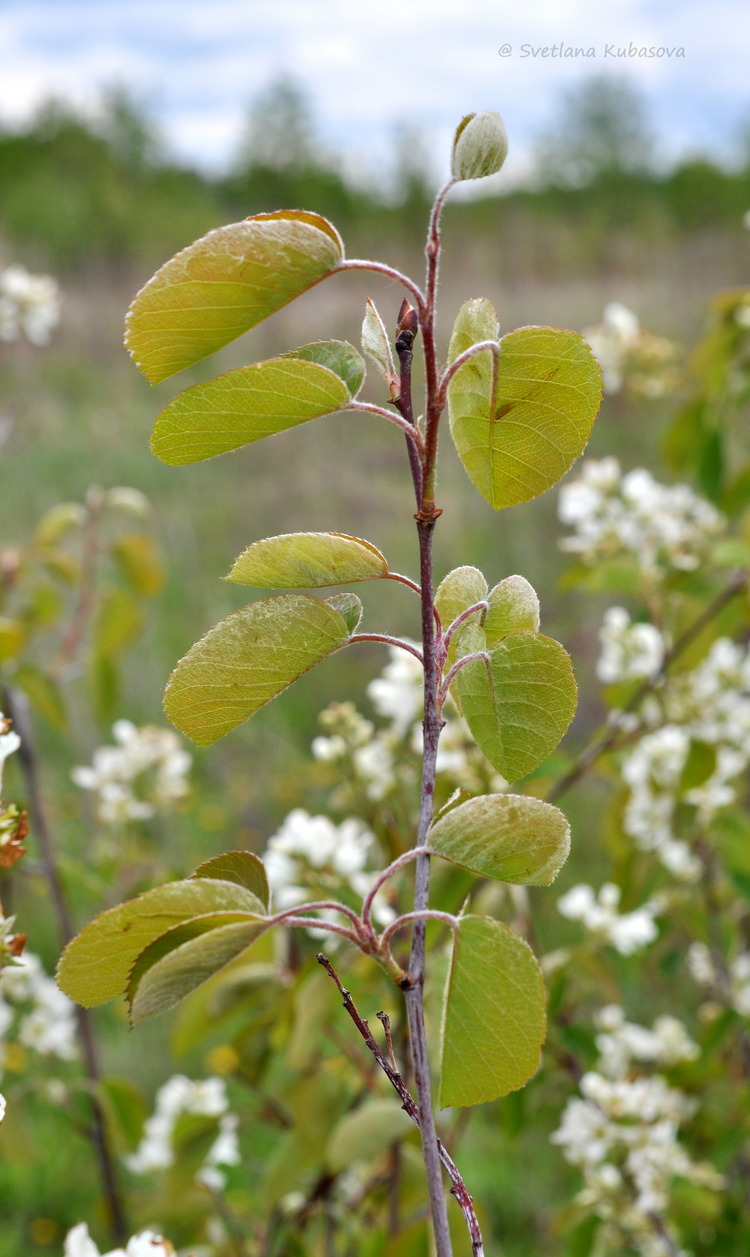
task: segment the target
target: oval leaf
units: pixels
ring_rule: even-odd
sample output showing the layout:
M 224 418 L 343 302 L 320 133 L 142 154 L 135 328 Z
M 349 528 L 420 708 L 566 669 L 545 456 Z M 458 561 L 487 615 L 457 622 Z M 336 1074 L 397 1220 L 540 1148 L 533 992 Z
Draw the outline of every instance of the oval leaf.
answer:
M 385 557 L 369 542 L 340 533 L 296 533 L 283 535 L 259 541 L 251 545 L 238 557 L 226 579 L 239 584 L 270 588 L 315 588 L 382 578 L 389 573 Z
M 188 651 L 172 673 L 165 692 L 164 710 L 172 723 L 199 746 L 207 746 L 247 719 L 317 663 L 344 644 L 351 632 L 344 617 L 330 604 L 307 595 L 287 594 L 258 601 L 222 620 Z
M 470 915 L 460 918 L 445 993 L 442 1041 L 442 1064 L 439 1105 L 454 1107 L 484 1103 L 519 1089 L 532 1077 L 538 1067 L 546 1031 L 545 990 L 541 969 L 527 944 L 504 925 L 490 918 Z
M 216 914 L 211 917 L 187 923 L 154 941 L 137 959 L 128 987 L 131 1024 L 135 1026 L 174 1006 L 246 950 L 268 926 L 264 919 L 226 921 L 226 914 Z
M 192 875 L 192 879 L 207 878 L 214 878 L 234 883 L 243 886 L 256 896 L 267 909 L 270 901 L 270 892 L 265 867 L 261 859 L 251 851 L 237 850 L 224 853 L 201 864 Z
M 459 637 L 459 656 L 486 650 L 486 658 L 469 662 L 460 669 L 455 680 L 461 710 L 480 749 L 496 770 L 509 782 L 525 776 L 546 759 L 556 747 L 570 724 L 576 709 L 577 691 L 569 657 L 560 644 L 544 635 L 528 633 L 510 634 L 489 650 L 484 631 L 471 622 Z
M 585 448 L 601 397 L 601 370 L 588 344 L 576 333 L 548 327 L 526 327 L 514 331 L 502 338 L 497 363 L 491 349 L 479 353 L 457 370 L 448 387 L 450 427 L 459 456 L 470 479 L 495 510 L 530 500 L 558 482 Z M 472 345 L 497 336 L 497 316 L 489 300 L 481 299 L 467 302 L 458 313 L 448 356 L 451 362 Z
M 264 213 L 210 232 L 168 261 L 134 298 L 127 316 L 125 343 L 138 366 L 153 384 L 208 356 L 254 326 L 330 273 L 343 257 L 343 244 L 333 226 L 319 215 L 302 211 Z
M 436 821 L 429 832 L 428 845 L 434 853 L 483 877 L 516 884 L 546 886 L 551 884 L 568 856 L 570 845 L 570 829 L 565 816 L 556 808 L 536 798 L 509 794 L 495 794 L 472 799 L 451 809 Z
M 354 634 L 359 626 L 363 613 L 363 605 L 357 595 L 350 592 L 345 592 L 326 599 L 326 603 L 341 615 L 347 626 L 349 634 Z
M 187 465 L 223 454 L 342 408 L 352 399 L 342 379 L 328 368 L 315 363 L 286 358 L 269 360 L 238 369 L 186 390 L 175 398 L 157 417 L 151 436 L 150 449 L 162 461 L 171 466 Z
M 538 632 L 540 625 L 540 610 L 538 596 L 529 582 L 521 575 L 513 575 L 506 578 L 493 588 L 488 595 L 489 608 L 486 614 L 483 626 L 489 647 L 497 644 L 501 638 L 511 633 L 524 632 Z
M 452 570 L 441 582 L 435 594 L 435 607 L 440 617 L 443 633 L 447 630 L 456 618 L 474 604 L 486 600 L 488 596 L 488 584 L 482 572 L 471 566 L 465 566 Z M 449 669 L 455 661 L 459 637 L 458 632 L 451 637 L 444 669 Z M 481 620 L 481 612 L 477 612 L 475 616 L 470 617 L 472 622 Z
M 143 950 L 157 938 L 176 925 L 193 918 L 214 912 L 240 912 L 263 915 L 263 905 L 257 897 L 245 888 L 229 882 L 205 879 L 180 881 L 156 888 L 131 901 L 101 913 L 72 940 L 64 950 L 58 968 L 58 983 L 68 997 L 87 1008 L 117 997 L 125 991 L 132 965 Z

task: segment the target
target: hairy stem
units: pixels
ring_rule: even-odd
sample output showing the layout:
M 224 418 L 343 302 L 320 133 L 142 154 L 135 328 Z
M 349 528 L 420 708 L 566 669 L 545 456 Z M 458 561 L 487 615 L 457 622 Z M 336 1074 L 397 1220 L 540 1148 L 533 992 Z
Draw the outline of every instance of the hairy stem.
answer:
M 26 703 L 22 694 L 9 688 L 6 693 L 7 709 L 20 740 L 19 758 L 28 796 L 31 825 L 39 846 L 40 858 L 56 915 L 61 948 L 65 947 L 75 933 L 73 922 L 58 867 L 52 835 L 43 798 L 33 731 Z M 75 1010 L 77 1033 L 85 1075 L 91 1084 L 91 1126 L 87 1132 L 95 1151 L 112 1233 L 117 1244 L 124 1244 L 129 1233 L 103 1110 L 96 1094 L 101 1077 L 98 1049 L 89 1010 L 76 1005 Z

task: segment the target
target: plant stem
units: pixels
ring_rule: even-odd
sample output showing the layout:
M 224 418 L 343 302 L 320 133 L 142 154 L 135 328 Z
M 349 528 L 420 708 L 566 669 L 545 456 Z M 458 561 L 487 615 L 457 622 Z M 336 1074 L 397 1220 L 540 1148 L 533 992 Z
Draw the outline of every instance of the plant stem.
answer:
M 344 1007 L 379 1066 L 399 1096 L 404 1110 L 417 1127 L 421 1130 L 421 1107 L 417 1105 L 398 1071 L 387 1058 L 375 1040 L 366 1021 L 362 1019 L 350 994 L 343 986 L 334 968 L 323 954 L 318 954 L 317 959 L 335 983 L 343 998 Z M 445 1167 L 451 1180 L 451 1190 L 462 1210 L 469 1231 L 474 1257 L 483 1257 L 484 1250 L 481 1232 L 471 1196 L 455 1163 L 440 1140 L 436 1139 L 436 1146 L 439 1160 Z M 450 1239 L 448 1235 L 447 1242 L 450 1253 Z M 436 1234 L 436 1249 L 439 1240 Z M 382 1014 L 377 1015 L 383 1021 Z
M 33 732 L 26 703 L 22 694 L 9 688 L 6 693 L 7 710 L 20 737 L 19 760 L 27 791 L 31 823 L 39 846 L 41 862 L 49 888 L 57 920 L 61 949 L 71 940 L 75 931 L 60 874 L 42 792 Z M 95 1151 L 112 1232 L 117 1244 L 124 1245 L 129 1235 L 103 1110 L 96 1094 L 101 1078 L 98 1050 L 89 1011 L 83 1007 L 75 1006 L 77 1032 L 85 1075 L 91 1084 L 92 1125 L 88 1132 Z

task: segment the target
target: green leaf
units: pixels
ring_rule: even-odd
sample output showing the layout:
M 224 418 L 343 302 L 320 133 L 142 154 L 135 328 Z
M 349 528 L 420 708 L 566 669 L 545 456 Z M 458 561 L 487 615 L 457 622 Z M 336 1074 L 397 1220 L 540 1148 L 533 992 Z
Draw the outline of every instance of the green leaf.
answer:
M 151 451 L 169 466 L 181 466 L 205 460 L 255 442 L 313 419 L 340 410 L 350 402 L 352 396 L 341 378 L 325 366 L 292 358 L 276 358 L 241 368 L 187 389 L 176 397 L 157 417 L 150 441 Z
M 65 535 L 73 529 L 80 528 L 86 517 L 86 510 L 81 504 L 73 502 L 63 502 L 54 506 L 42 517 L 37 526 L 34 539 L 36 544 L 41 547 L 55 547 Z
M 492 647 L 498 644 L 501 638 L 511 633 L 524 632 L 538 633 L 540 623 L 540 612 L 538 596 L 529 582 L 521 575 L 513 575 L 506 578 L 492 589 L 487 598 L 489 605 L 483 624 L 488 646 Z
M 162 591 L 164 584 L 164 570 L 151 537 L 146 534 L 134 532 L 118 536 L 112 544 L 112 553 L 125 577 L 138 592 L 145 597 L 154 597 Z
M 347 1114 L 334 1129 L 327 1145 L 325 1155 L 326 1166 L 334 1173 L 339 1173 L 348 1167 L 352 1162 L 373 1161 L 416 1128 L 397 1100 L 382 1099 L 373 1101 L 365 1106 Z
M 356 594 L 347 592 L 335 595 L 325 601 L 332 608 L 344 619 L 350 634 L 354 634 L 359 626 L 363 613 L 363 605 Z
M 152 942 L 137 958 L 128 983 L 127 995 L 132 1026 L 138 1025 L 175 1005 L 246 950 L 269 925 L 261 918 L 248 919 L 247 914 L 218 913 L 185 922 Z
M 488 584 L 482 572 L 472 566 L 462 566 L 448 573 L 439 586 L 435 595 L 435 606 L 440 618 L 443 631 L 447 630 L 456 618 L 474 604 L 486 600 L 488 596 Z M 454 664 L 460 633 L 456 633 L 451 638 L 444 668 L 448 669 Z M 470 617 L 472 621 L 481 621 L 481 612 L 477 612 L 475 616 Z
M 586 446 L 601 395 L 601 371 L 587 343 L 576 333 L 545 327 L 526 327 L 511 332 L 501 339 L 497 367 L 491 349 L 479 353 L 457 370 L 448 387 L 449 415 L 452 435 L 464 468 L 475 486 L 495 510 L 532 499 L 559 481 Z M 497 340 L 499 322 L 490 301 L 479 299 L 466 302 L 457 315 L 448 356 L 452 363 L 462 352 L 483 340 Z
M 428 834 L 428 846 L 434 853 L 481 876 L 509 883 L 549 886 L 568 857 L 570 846 L 570 829 L 565 816 L 556 808 L 536 798 L 509 794 L 494 794 L 472 799 L 451 809 L 435 822 Z
M 159 382 L 209 355 L 259 323 L 330 273 L 343 257 L 343 246 L 337 231 L 321 216 L 303 211 L 280 211 L 255 216 L 210 232 L 168 261 L 133 299 L 126 321 L 126 345 L 138 366 L 152 383 Z
M 72 940 L 65 949 L 58 966 L 58 983 L 68 997 L 88 1008 L 114 998 L 125 991 L 132 964 L 147 946 L 174 926 L 190 919 L 215 912 L 241 912 L 263 915 L 263 905 L 256 896 L 243 887 L 224 881 L 201 879 L 175 882 L 151 890 L 133 900 L 101 913 Z
M 544 983 L 540 967 L 527 944 L 504 925 L 490 918 L 470 915 L 460 918 L 445 993 L 442 1041 L 442 1068 L 439 1097 L 439 1105 L 453 1107 L 479 1104 L 507 1094 L 523 1086 L 537 1070 L 546 1031 Z
M 165 694 L 165 713 L 178 729 L 200 746 L 209 745 L 255 713 L 316 664 L 344 644 L 351 632 L 346 620 L 333 605 L 308 595 L 287 594 L 255 602 L 222 620 L 188 651 L 171 675 Z
M 13 675 L 12 684 L 23 691 L 30 700 L 35 709 L 45 717 L 53 727 L 63 732 L 66 728 L 68 720 L 65 705 L 59 688 L 35 665 L 23 663 Z
M 111 589 L 104 594 L 98 606 L 94 629 L 94 642 L 96 653 L 106 659 L 112 659 L 123 652 L 139 634 L 143 625 L 143 618 L 140 606 L 129 591 L 125 589 Z
M 480 749 L 496 770 L 509 782 L 522 778 L 543 762 L 559 743 L 575 714 L 577 691 L 568 655 L 559 643 L 542 635 L 530 633 L 510 634 L 489 650 L 484 630 L 471 622 L 460 634 L 458 658 L 479 651 L 487 651 L 486 658 L 471 661 L 460 669 L 455 680 L 461 710 Z
M 23 650 L 26 643 L 26 626 L 19 620 L 4 616 L 0 616 L 0 663 L 13 659 L 19 656 Z
M 316 363 L 328 369 L 340 378 L 353 399 L 359 392 L 365 379 L 365 363 L 358 351 L 347 341 L 331 340 L 310 343 L 281 355 L 283 359 L 296 359 Z
M 244 850 L 236 850 L 223 853 L 201 864 L 192 875 L 193 879 L 214 878 L 234 883 L 243 886 L 257 897 L 267 909 L 269 904 L 270 894 L 265 867 L 261 859 L 252 852 Z
M 251 545 L 238 557 L 226 579 L 239 584 L 270 588 L 315 588 L 382 578 L 388 574 L 387 562 L 378 549 L 365 540 L 338 533 L 294 533 L 261 540 Z

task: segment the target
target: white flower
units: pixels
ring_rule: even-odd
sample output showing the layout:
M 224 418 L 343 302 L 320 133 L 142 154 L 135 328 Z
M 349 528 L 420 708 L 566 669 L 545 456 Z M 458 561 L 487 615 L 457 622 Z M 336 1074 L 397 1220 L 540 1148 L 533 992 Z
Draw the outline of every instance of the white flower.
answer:
M 658 933 L 654 919 L 662 909 L 661 902 L 653 899 L 630 913 L 619 914 L 617 910 L 620 897 L 620 888 L 610 882 L 601 887 L 597 897 L 591 886 L 580 884 L 572 888 L 558 900 L 558 910 L 569 919 L 581 921 L 587 929 L 613 946 L 623 955 L 629 955 L 654 941 Z
M 14 341 L 23 333 L 33 344 L 42 345 L 49 341 L 51 331 L 59 321 L 60 302 L 58 286 L 55 280 L 47 276 L 33 276 L 21 266 L 12 266 L 0 273 L 0 340 Z
M 14 1019 L 18 1014 L 18 1041 L 44 1056 L 54 1056 L 63 1060 L 74 1060 L 78 1055 L 77 1032 L 74 1006 L 45 972 L 38 957 L 31 952 L 25 952 L 16 963 L 0 971 L 0 1035 L 7 1034 Z
M 390 661 L 380 676 L 369 684 L 367 692 L 378 714 L 390 720 L 394 736 L 402 737 L 406 732 L 422 715 L 424 674 L 422 666 L 416 657 L 400 648 L 390 647 Z
M 136 727 L 131 721 L 119 720 L 113 725 L 113 735 L 116 745 L 100 747 L 94 752 L 92 765 L 73 768 L 71 775 L 78 787 L 95 793 L 97 818 L 103 823 L 113 825 L 152 818 L 158 812 L 168 811 L 189 792 L 188 775 L 192 760 L 173 731 L 152 726 Z M 146 797 L 142 799 L 135 789 L 136 784 Z
M 125 1163 L 132 1172 L 139 1174 L 170 1168 L 174 1161 L 173 1135 L 178 1118 L 183 1112 L 219 1119 L 218 1134 L 196 1176 L 201 1181 L 220 1190 L 224 1182 L 223 1176 L 215 1169 L 219 1165 L 237 1164 L 240 1158 L 237 1136 L 238 1118 L 228 1111 L 228 1101 L 224 1080 L 217 1077 L 195 1082 L 183 1075 L 175 1075 L 157 1091 L 154 1112 L 146 1121 L 141 1141 L 135 1152 L 125 1157 Z M 213 1172 L 208 1177 L 204 1176 L 207 1169 Z
M 597 675 L 602 682 L 607 684 L 654 675 L 662 665 L 665 652 L 665 642 L 658 628 L 649 623 L 631 623 L 629 613 L 623 607 L 611 607 L 605 612 L 603 625 L 599 634 L 601 653 L 597 667 Z
M 87 1223 L 80 1223 L 67 1233 L 64 1243 L 64 1257 L 172 1257 L 174 1250 L 170 1242 L 150 1230 L 144 1231 L 134 1236 L 129 1240 L 125 1249 L 119 1248 L 102 1255 L 97 1246 L 89 1235 Z
M 0 787 L 1 789 L 4 762 L 9 756 L 19 749 L 21 742 L 17 733 L 9 729 L 10 722 L 0 711 Z
M 6 1100 L 4 1096 L 0 1093 L 0 1122 L 2 1122 L 5 1116 L 6 1110 Z

